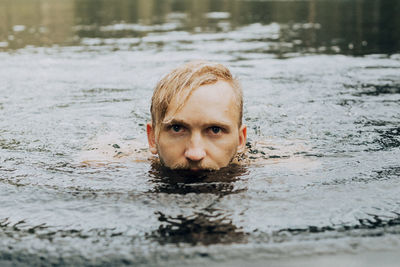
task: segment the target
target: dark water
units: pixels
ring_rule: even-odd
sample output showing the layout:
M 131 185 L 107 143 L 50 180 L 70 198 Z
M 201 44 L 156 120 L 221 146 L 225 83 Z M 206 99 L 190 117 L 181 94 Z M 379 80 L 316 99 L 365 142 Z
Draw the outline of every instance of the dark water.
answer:
M 101 46 L 100 50 L 135 50 L 164 49 L 169 48 L 177 51 L 192 49 L 197 50 L 201 42 L 224 41 L 233 44 L 238 39 L 252 44 L 241 48 L 241 52 L 271 53 L 279 57 L 284 57 L 291 53 L 363 55 L 377 53 L 391 54 L 398 53 L 400 45 L 400 19 L 397 15 L 400 11 L 400 4 L 397 0 L 313 1 L 236 1 L 222 0 L 212 1 L 176 0 L 172 1 L 154 0 L 72 0 L 68 1 L 10 0 L 1 0 L 0 5 L 0 47 L 4 52 L 30 46 L 51 47 L 55 45 L 66 46 L 78 46 L 82 49 L 91 50 Z M 268 29 L 262 29 L 262 25 L 269 25 Z
M 203 265 L 222 265 L 245 259 L 249 262 L 272 261 L 277 264 L 294 256 L 314 258 L 322 254 L 336 255 L 400 250 L 400 32 L 399 1 L 380 0 L 350 1 L 126 1 L 77 0 L 71 1 L 0 0 L 0 265 Z M 127 160 L 95 165 L 82 164 L 82 153 L 118 144 L 123 150 L 131 141 L 146 145 L 144 124 L 149 120 L 149 103 L 154 85 L 164 73 L 183 62 L 195 59 L 207 59 L 225 63 L 242 82 L 245 98 L 244 122 L 248 125 L 250 142 L 249 156 L 254 162 L 247 166 L 229 168 L 197 177 L 171 173 L 148 161 Z

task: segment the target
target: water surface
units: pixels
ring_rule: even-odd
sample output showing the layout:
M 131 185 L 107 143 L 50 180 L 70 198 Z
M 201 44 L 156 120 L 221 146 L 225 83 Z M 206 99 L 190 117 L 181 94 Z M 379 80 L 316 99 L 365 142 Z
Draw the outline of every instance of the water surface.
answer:
M 242 259 L 281 262 L 288 258 L 333 254 L 396 251 L 400 248 L 400 105 L 400 70 L 398 1 L 168 1 L 93 1 L 89 0 L 53 1 L 1 0 L 0 8 L 0 263 L 23 265 L 131 265 L 223 264 Z M 249 155 L 254 164 L 226 169 L 200 177 L 175 176 L 148 161 L 118 160 L 112 163 L 92 165 L 82 164 L 82 152 L 106 149 L 116 154 L 130 143 L 146 145 L 144 125 L 150 119 L 149 103 L 154 85 L 163 74 L 184 62 L 196 59 L 208 59 L 226 64 L 242 82 L 245 99 L 244 122 L 248 125 L 250 142 Z

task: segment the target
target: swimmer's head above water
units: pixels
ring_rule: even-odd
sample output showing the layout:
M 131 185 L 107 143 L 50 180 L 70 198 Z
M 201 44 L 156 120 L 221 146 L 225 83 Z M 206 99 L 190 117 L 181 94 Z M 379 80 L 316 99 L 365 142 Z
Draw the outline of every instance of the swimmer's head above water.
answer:
M 237 154 L 245 149 L 247 128 L 242 123 L 242 117 L 243 103 L 242 90 L 238 82 L 226 67 L 220 64 L 206 61 L 195 61 L 183 65 L 175 69 L 161 79 L 155 88 L 151 104 L 151 111 L 152 121 L 147 124 L 147 135 L 151 153 L 158 154 L 160 160 L 163 165 L 171 169 L 200 170 L 217 170 L 230 164 Z

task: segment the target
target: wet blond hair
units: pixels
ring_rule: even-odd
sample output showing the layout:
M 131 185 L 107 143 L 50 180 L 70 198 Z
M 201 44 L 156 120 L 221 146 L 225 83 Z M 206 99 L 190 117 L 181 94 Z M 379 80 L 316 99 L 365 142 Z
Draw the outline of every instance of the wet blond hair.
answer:
M 153 94 L 150 108 L 153 128 L 155 129 L 156 136 L 158 136 L 160 123 L 166 123 L 164 119 L 171 101 L 175 98 L 178 104 L 178 106 L 174 113 L 175 114 L 183 107 L 193 91 L 203 85 L 212 84 L 216 83 L 218 81 L 223 81 L 227 82 L 232 86 L 236 100 L 236 104 L 239 114 L 239 128 L 242 124 L 243 102 L 243 95 L 241 87 L 237 79 L 234 78 L 228 68 L 221 64 L 213 62 L 203 61 L 192 61 L 176 68 L 162 78 L 156 86 Z

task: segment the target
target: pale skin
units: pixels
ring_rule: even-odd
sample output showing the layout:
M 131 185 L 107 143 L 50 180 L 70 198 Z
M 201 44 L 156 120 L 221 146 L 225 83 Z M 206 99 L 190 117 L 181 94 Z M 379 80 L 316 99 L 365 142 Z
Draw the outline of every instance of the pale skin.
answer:
M 183 107 L 177 111 L 178 104 L 175 98 L 170 104 L 163 122 L 155 127 L 160 127 L 159 135 L 155 137 L 155 130 L 151 122 L 147 124 L 147 134 L 150 152 L 159 156 L 161 162 L 167 167 L 173 169 L 183 169 L 195 171 L 202 170 L 217 170 L 228 165 L 238 152 L 242 152 L 245 148 L 247 129 L 245 125 L 239 125 L 239 113 L 234 92 L 232 86 L 227 82 L 220 80 L 213 84 L 209 84 L 201 86 L 193 91 Z

